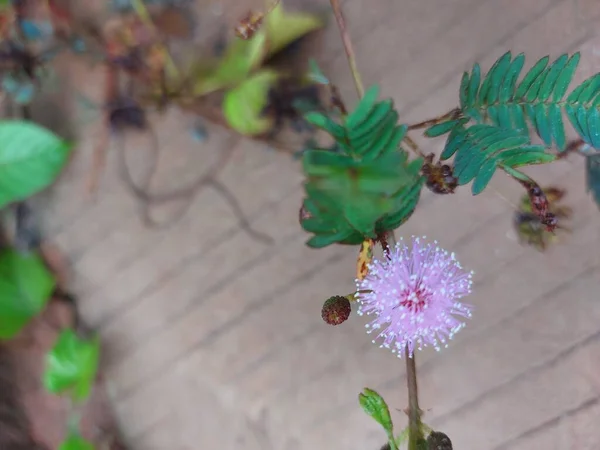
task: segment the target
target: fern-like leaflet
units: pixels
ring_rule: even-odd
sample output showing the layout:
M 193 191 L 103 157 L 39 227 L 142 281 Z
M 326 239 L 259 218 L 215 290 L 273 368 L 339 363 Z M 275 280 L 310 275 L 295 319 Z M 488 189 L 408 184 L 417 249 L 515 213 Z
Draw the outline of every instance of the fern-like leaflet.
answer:
M 376 101 L 380 90 L 374 85 L 365 94 L 355 109 L 339 122 L 321 113 L 312 112 L 305 115 L 306 120 L 335 138 L 337 151 L 315 148 L 304 153 L 303 166 L 306 177 L 304 207 L 310 217 L 302 219 L 302 225 L 305 230 L 314 234 L 307 244 L 312 247 L 322 247 L 333 243 L 358 244 L 366 238 L 373 238 L 385 231 L 397 228 L 410 217 L 418 201 L 424 178 L 418 174 L 422 165 L 422 159 L 409 161 L 407 152 L 400 147 L 408 126 L 398 124 L 398 115 L 391 100 Z
M 479 126 L 486 124 L 497 129 L 493 134 L 497 138 L 516 139 L 516 132 L 527 137 L 531 129 L 542 140 L 546 147 L 555 146 L 561 152 L 566 149 L 567 143 L 564 119 L 565 115 L 581 138 L 592 147 L 600 148 L 600 73 L 589 78 L 566 95 L 580 60 L 580 53 L 570 56 L 563 54 L 551 63 L 548 56 L 539 60 L 521 77 L 525 61 L 524 53 L 513 58 L 511 52 L 507 52 L 496 61 L 484 77 L 479 64 L 475 63 L 471 71 L 463 74 L 459 93 L 461 117 L 439 123 L 426 130 L 425 135 L 432 137 L 450 133 L 442 159 L 450 157 L 456 150 L 458 139 L 461 143 L 463 158 L 473 160 L 459 179 L 459 184 L 464 184 L 465 180 L 475 178 L 474 193 L 479 193 L 486 187 L 496 167 L 513 167 L 551 162 L 555 159 L 549 152 L 542 153 L 541 147 L 523 143 L 518 147 L 502 149 L 511 151 L 511 158 L 505 161 L 500 157 L 494 166 L 493 158 L 500 155 L 496 144 L 491 152 L 495 156 L 490 158 L 489 151 L 483 155 L 476 155 L 481 149 L 477 139 L 471 143 L 471 139 L 483 133 L 482 127 L 470 132 L 469 124 L 473 122 Z M 487 128 L 487 133 L 492 133 L 492 128 Z M 491 137 L 483 142 L 491 143 Z M 502 130 L 509 132 L 505 137 Z

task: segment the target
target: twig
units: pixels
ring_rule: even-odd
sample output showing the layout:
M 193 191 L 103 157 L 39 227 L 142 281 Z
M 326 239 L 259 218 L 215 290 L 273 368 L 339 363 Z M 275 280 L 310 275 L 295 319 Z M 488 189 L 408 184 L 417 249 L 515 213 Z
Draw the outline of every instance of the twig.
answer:
M 459 118 L 462 113 L 459 108 L 455 108 L 447 113 L 440 116 L 411 125 L 407 126 L 409 131 L 414 130 L 425 128 L 429 128 L 430 127 L 449 120 L 455 120 Z
M 355 55 L 349 34 L 346 28 L 346 24 L 344 19 L 339 0 L 330 0 L 331 5 L 339 28 L 343 44 L 358 95 L 362 98 L 364 94 L 364 89 L 359 71 L 357 67 Z
M 403 139 L 414 153 L 421 157 L 425 158 L 425 154 L 421 152 L 421 151 L 415 141 L 407 134 L 406 134 Z
M 421 427 L 421 411 L 419 407 L 415 356 L 409 354 L 408 345 L 405 349 L 405 353 L 407 376 L 407 381 L 409 404 L 407 411 L 409 419 L 409 439 L 408 450 L 418 450 L 418 442 L 424 438 Z

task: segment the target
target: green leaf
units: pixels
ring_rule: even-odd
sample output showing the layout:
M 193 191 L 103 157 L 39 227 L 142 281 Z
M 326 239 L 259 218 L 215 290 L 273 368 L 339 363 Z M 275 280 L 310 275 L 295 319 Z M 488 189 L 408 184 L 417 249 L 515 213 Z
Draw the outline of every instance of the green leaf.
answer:
M 311 58 L 309 61 L 309 71 L 307 77 L 309 80 L 314 82 L 318 84 L 322 84 L 326 85 L 330 83 L 329 79 L 325 76 L 315 60 Z
M 321 113 L 317 112 L 310 112 L 304 115 L 304 119 L 315 126 L 328 132 L 337 140 L 344 140 L 346 137 L 346 135 L 344 127 L 336 123 L 328 117 Z
M 293 42 L 310 33 L 321 28 L 326 24 L 323 18 L 313 14 L 301 12 L 286 13 L 281 2 L 265 17 L 265 28 L 267 32 L 268 40 L 268 55 L 270 56 L 282 50 Z
M 461 127 L 455 129 L 450 135 L 442 156 L 456 152 L 456 156 L 454 160 L 454 173 L 460 185 L 464 185 L 475 179 L 472 189 L 474 195 L 481 193 L 489 183 L 495 171 L 498 164 L 514 167 L 531 164 L 540 164 L 550 162 L 556 159 L 554 155 L 545 152 L 544 146 L 530 145 L 529 137 L 517 130 L 503 128 L 481 124 L 467 128 Z M 453 151 L 447 151 L 449 147 Z
M 491 180 L 496 170 L 497 164 L 497 160 L 494 158 L 490 158 L 483 163 L 472 185 L 472 194 L 477 195 L 482 192 L 487 186 Z
M 453 120 L 445 122 L 440 123 L 432 126 L 425 130 L 424 134 L 428 137 L 437 137 L 445 134 L 451 131 L 455 126 L 464 124 L 463 119 L 456 119 L 458 120 Z
M 15 337 L 29 321 L 43 310 L 55 287 L 55 281 L 52 275 L 48 270 L 42 258 L 35 253 L 22 254 L 10 249 L 5 249 L 0 254 L 0 339 L 9 339 Z
M 82 437 L 76 434 L 71 434 L 67 439 L 60 444 L 58 450 L 96 450 L 93 444 Z
M 460 105 L 463 110 L 467 109 L 470 105 L 468 100 L 469 96 L 469 86 L 470 80 L 468 72 L 464 72 L 461 81 L 459 93 L 459 97 Z
M 264 133 L 271 129 L 273 122 L 273 117 L 264 117 L 263 113 L 264 109 L 267 104 L 269 91 L 276 83 L 279 75 L 275 71 L 265 70 L 257 73 L 233 89 L 226 93 L 223 102 L 223 111 L 226 119 L 231 127 L 242 134 L 250 136 L 259 135 Z
M 218 66 L 206 74 L 199 75 L 194 87 L 194 95 L 201 96 L 228 87 L 236 85 L 246 79 L 252 71 L 258 67 L 265 57 L 266 51 L 267 36 L 264 30 L 259 30 L 252 39 L 245 40 L 239 39 L 234 39 L 228 48 L 225 55 L 219 62 Z
M 72 148 L 72 144 L 60 138 L 50 131 L 32 122 L 11 120 L 0 122 L 0 209 L 13 202 L 22 200 L 41 191 L 50 185 L 57 177 L 68 160 Z
M 599 208 L 600 208 L 600 154 L 586 156 L 585 171 L 586 169 L 586 187 L 588 192 L 591 192 L 592 196 Z
M 387 435 L 391 445 L 395 446 L 395 441 L 393 431 L 393 425 L 388 406 L 384 399 L 375 391 L 366 387 L 359 395 L 359 402 L 365 413 L 371 417 L 383 427 Z
M 95 381 L 100 351 L 100 342 L 98 337 L 88 340 L 80 339 L 72 329 L 65 329 L 61 333 L 51 351 L 46 356 L 46 367 L 43 380 L 45 388 L 51 393 L 58 394 L 69 391 L 75 401 L 83 401 L 88 398 Z
M 345 124 L 348 129 L 352 129 L 355 128 L 365 121 L 373 109 L 379 94 L 379 87 L 376 85 L 372 85 L 365 93 L 352 113 L 349 114 L 346 119 Z

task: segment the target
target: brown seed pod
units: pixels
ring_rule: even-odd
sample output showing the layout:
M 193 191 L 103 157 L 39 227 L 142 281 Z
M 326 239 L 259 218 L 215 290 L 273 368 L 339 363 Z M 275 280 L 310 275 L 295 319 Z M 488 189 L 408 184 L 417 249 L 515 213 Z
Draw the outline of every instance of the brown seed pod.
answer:
M 350 315 L 351 311 L 351 305 L 349 299 L 343 296 L 333 296 L 324 302 L 321 314 L 323 319 L 327 324 L 334 325 L 338 325 L 346 321 Z

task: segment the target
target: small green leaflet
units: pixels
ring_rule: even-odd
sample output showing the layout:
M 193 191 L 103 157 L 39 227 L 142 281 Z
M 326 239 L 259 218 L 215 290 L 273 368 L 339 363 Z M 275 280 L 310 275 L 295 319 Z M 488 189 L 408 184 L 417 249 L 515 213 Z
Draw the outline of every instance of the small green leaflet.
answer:
M 46 356 L 46 368 L 43 379 L 45 388 L 51 393 L 58 394 L 68 391 L 75 401 L 84 401 L 90 395 L 95 379 L 99 360 L 100 348 L 100 342 L 98 337 L 88 340 L 80 339 L 72 329 L 65 329 L 61 333 L 51 351 Z
M 15 337 L 29 321 L 39 314 L 45 307 L 55 287 L 55 281 L 41 257 L 34 253 L 22 254 L 10 249 L 6 249 L 0 252 L 0 339 L 9 339 Z
M 32 122 L 12 120 L 0 121 L 0 209 L 13 202 L 25 199 L 49 186 L 57 177 L 68 160 L 72 148 L 72 144 L 60 138 L 50 131 Z
M 328 78 L 324 74 L 314 59 L 309 59 L 309 71 L 307 77 L 309 80 L 314 82 L 318 84 L 322 84 L 326 85 L 330 83 Z
M 93 444 L 82 437 L 76 434 L 71 434 L 66 440 L 62 442 L 58 449 L 59 450 L 96 450 Z
M 477 195 L 483 191 L 491 180 L 497 168 L 514 168 L 526 165 L 549 163 L 556 160 L 556 156 L 546 152 L 545 146 L 531 145 L 529 137 L 518 130 L 508 129 L 486 124 L 481 124 L 466 128 L 462 126 L 454 129 L 450 134 L 441 158 L 446 159 L 455 154 L 454 163 L 454 174 L 457 178 L 459 185 L 464 185 L 473 180 L 472 191 L 473 195 Z
M 393 450 L 397 449 L 393 431 L 393 425 L 388 406 L 384 399 L 375 391 L 366 387 L 359 395 L 359 402 L 363 410 L 383 427 L 388 437 L 390 448 Z

